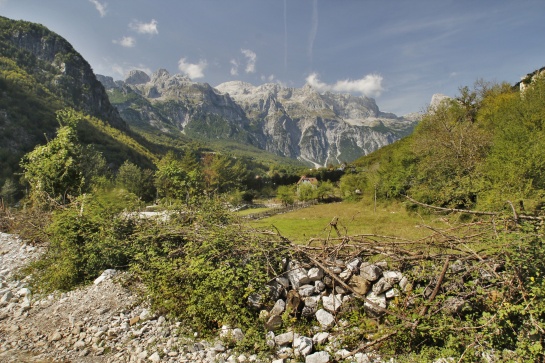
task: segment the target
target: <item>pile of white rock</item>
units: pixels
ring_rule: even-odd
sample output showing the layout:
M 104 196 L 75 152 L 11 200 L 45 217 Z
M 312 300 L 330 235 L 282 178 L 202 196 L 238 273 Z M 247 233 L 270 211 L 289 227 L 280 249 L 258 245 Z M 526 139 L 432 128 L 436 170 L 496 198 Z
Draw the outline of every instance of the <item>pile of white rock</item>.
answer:
M 363 262 L 361 258 L 353 258 L 348 261 L 336 260 L 327 262 L 327 274 L 321 267 L 309 265 L 305 266 L 298 260 L 286 261 L 284 275 L 275 279 L 269 286 L 270 296 L 275 305 L 270 309 L 263 309 L 271 302 L 262 300 L 259 295 L 254 295 L 249 298 L 249 304 L 260 311 L 260 318 L 264 321 L 265 328 L 269 331 L 267 343 L 273 348 L 277 348 L 277 356 L 283 358 L 305 358 L 307 362 L 327 362 L 331 359 L 339 360 L 351 356 L 350 352 L 338 346 L 337 332 L 342 329 L 343 320 L 339 318 L 339 314 L 353 299 L 364 298 L 364 308 L 371 317 L 380 316 L 388 306 L 389 301 L 399 295 L 401 291 L 408 291 L 411 287 L 409 280 L 399 271 L 389 270 L 387 262 L 383 261 L 374 263 Z M 316 334 L 310 338 L 289 331 L 275 336 L 276 331 L 283 331 L 283 317 L 286 313 L 293 316 L 316 320 L 317 324 L 314 328 Z M 357 352 L 353 357 L 354 362 L 370 362 L 370 356 Z M 325 347 L 324 351 L 315 351 L 317 345 Z

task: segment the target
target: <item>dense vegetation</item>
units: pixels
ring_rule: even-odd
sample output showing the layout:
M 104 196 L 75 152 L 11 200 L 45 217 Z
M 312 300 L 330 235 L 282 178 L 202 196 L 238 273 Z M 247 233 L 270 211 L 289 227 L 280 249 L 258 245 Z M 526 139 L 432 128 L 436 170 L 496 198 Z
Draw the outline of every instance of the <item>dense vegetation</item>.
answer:
M 490 84 L 480 81 L 473 90 L 464 87 L 457 98 L 443 102 L 424 116 L 413 135 L 359 160 L 356 164 L 361 168 L 357 176 L 369 194 L 376 188 L 379 198 L 402 198 L 408 195 L 422 202 L 443 207 L 493 209 L 511 208 L 505 202 L 510 201 L 527 210 L 539 210 L 544 197 L 545 185 L 545 165 L 542 160 L 545 143 L 545 131 L 542 126 L 545 113 L 544 91 L 545 83 L 544 77 L 536 77 L 531 86 L 522 93 L 506 84 Z

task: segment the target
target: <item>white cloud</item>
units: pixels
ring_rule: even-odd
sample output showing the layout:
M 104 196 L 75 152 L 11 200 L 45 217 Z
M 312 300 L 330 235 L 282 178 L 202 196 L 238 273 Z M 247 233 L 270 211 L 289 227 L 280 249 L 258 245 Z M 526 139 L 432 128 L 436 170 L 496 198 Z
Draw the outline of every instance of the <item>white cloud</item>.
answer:
M 132 37 L 128 36 L 124 36 L 121 40 L 115 40 L 111 41 L 115 44 L 118 44 L 124 47 L 130 48 L 135 46 L 136 44 L 136 40 Z
M 99 13 L 101 17 L 104 17 L 106 15 L 106 11 L 107 3 L 102 3 L 97 0 L 88 0 L 94 5 L 96 9 Z
M 138 21 L 134 21 L 129 24 L 129 27 L 133 30 L 139 33 L 144 34 L 151 34 L 151 35 L 159 33 L 157 27 L 158 22 L 154 19 L 153 19 L 148 23 L 143 23 Z
M 231 68 L 230 73 L 233 77 L 234 76 L 238 75 L 238 69 L 239 65 L 237 61 L 235 59 L 231 59 L 230 64 L 231 64 Z
M 205 77 L 203 72 L 204 70 L 207 66 L 207 61 L 205 60 L 201 60 L 196 64 L 188 63 L 186 62 L 186 58 L 181 58 L 178 63 L 178 67 L 180 71 L 184 72 L 189 78 L 193 79 Z
M 245 70 L 246 73 L 255 73 L 255 68 L 257 57 L 256 53 L 251 50 L 247 49 L 241 49 L 241 53 L 246 57 L 247 61 L 246 67 Z
M 320 92 L 332 91 L 336 92 L 359 93 L 371 97 L 375 97 L 379 96 L 383 90 L 382 83 L 383 77 L 377 74 L 370 74 L 360 79 L 352 80 L 342 80 L 338 81 L 334 84 L 327 84 L 320 81 L 317 73 L 313 73 L 306 78 L 306 83 L 315 89 Z
M 260 80 L 264 82 L 268 82 L 270 83 L 274 81 L 275 81 L 275 76 L 276 75 L 272 74 L 268 76 L 264 75 L 261 75 L 260 79 L 262 79 Z

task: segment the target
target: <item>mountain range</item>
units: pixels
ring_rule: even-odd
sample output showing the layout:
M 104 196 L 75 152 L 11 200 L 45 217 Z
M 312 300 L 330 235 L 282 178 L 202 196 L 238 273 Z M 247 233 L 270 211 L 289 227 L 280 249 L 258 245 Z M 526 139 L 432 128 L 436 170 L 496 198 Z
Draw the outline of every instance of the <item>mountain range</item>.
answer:
M 349 94 L 319 93 L 308 85 L 302 88 L 290 88 L 272 83 L 256 86 L 239 81 L 227 82 L 212 88 L 209 84 L 195 82 L 181 74 L 171 74 L 163 68 L 150 75 L 138 70 L 131 71 L 124 81 L 114 81 L 111 77 L 97 76 L 106 88 L 112 102 L 122 117 L 130 126 L 156 129 L 169 134 L 182 133 L 190 137 L 212 142 L 219 139 L 230 140 L 251 145 L 274 154 L 300 160 L 310 165 L 321 166 L 352 161 L 411 133 L 417 122 L 416 116 L 401 117 L 380 111 L 374 99 L 362 96 L 354 96 Z
M 381 112 L 373 99 L 346 94 L 320 93 L 308 86 L 301 88 L 290 88 L 275 84 L 256 86 L 241 82 L 229 82 L 213 87 L 206 83 L 198 83 L 181 74 L 169 74 L 164 68 L 150 75 L 140 71 L 133 71 L 122 81 L 94 74 L 90 65 L 66 39 L 39 24 L 0 17 L 0 136 L 0 183 L 13 178 L 20 172 L 19 162 L 24 154 L 54 137 L 58 122 L 55 115 L 56 110 L 68 107 L 89 116 L 80 128 L 79 134 L 82 144 L 91 144 L 103 153 L 114 171 L 126 160 L 151 168 L 154 161 L 168 150 L 175 149 L 195 140 L 207 150 L 222 150 L 220 146 L 230 145 L 227 150 L 241 150 L 264 161 L 268 159 L 281 164 L 318 166 L 352 161 L 410 133 L 418 121 L 413 117 L 398 117 L 392 114 Z

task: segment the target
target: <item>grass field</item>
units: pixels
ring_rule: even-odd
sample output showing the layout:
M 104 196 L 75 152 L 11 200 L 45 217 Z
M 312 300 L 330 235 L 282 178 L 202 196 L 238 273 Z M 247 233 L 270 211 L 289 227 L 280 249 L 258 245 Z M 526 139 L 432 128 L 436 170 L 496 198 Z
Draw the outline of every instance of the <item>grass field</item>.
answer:
M 296 243 L 305 243 L 311 238 L 326 238 L 331 229 L 329 224 L 336 216 L 338 220 L 337 225 L 343 235 L 372 234 L 394 236 L 410 239 L 417 239 L 433 234 L 425 225 L 441 229 L 449 227 L 448 220 L 439 215 L 433 214 L 408 213 L 403 202 L 390 202 L 386 204 L 378 204 L 375 211 L 374 203 L 370 200 L 363 200 L 358 202 L 344 202 L 328 204 L 321 204 L 279 215 L 248 223 L 254 228 L 270 230 L 275 228 L 285 237 Z M 336 236 L 336 231 L 331 231 L 331 236 Z

